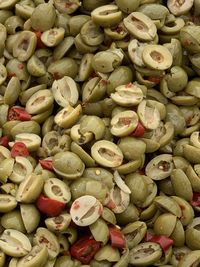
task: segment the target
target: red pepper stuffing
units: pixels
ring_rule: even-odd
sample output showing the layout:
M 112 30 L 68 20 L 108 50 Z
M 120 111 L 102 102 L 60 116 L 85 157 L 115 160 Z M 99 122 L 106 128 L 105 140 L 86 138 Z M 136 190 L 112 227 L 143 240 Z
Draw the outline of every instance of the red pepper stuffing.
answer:
M 129 83 L 125 85 L 125 88 L 132 88 L 133 86 L 133 84 L 131 83 Z
M 167 237 L 168 236 L 160 235 L 156 235 L 152 233 L 148 232 L 147 232 L 145 237 L 145 241 L 155 242 L 155 243 L 159 244 L 163 251 L 166 252 L 170 247 L 171 246 L 173 245 L 173 240 Z
M 8 147 L 9 140 L 8 136 L 2 136 L 0 139 L 0 145 L 6 147 Z
M 50 217 L 55 217 L 60 215 L 61 213 L 65 208 L 65 203 L 58 201 L 57 200 L 46 197 L 42 194 L 37 198 L 36 205 L 39 210 L 46 215 Z
M 9 73 L 8 76 L 8 78 L 16 77 L 16 73 Z
M 145 131 L 145 129 L 143 125 L 139 122 L 138 123 L 138 124 L 136 128 L 131 134 L 131 136 L 138 137 L 142 137 L 144 135 Z
M 193 193 L 193 197 L 191 202 L 192 206 L 196 207 L 200 207 L 200 193 Z
M 25 109 L 20 107 L 21 108 L 17 107 L 13 107 L 9 109 L 8 114 L 8 121 L 15 120 L 23 121 L 27 121 L 31 120 L 31 116 Z
M 124 236 L 120 230 L 121 229 L 119 229 L 115 227 L 109 227 L 109 234 L 111 242 L 111 246 L 113 247 L 120 248 L 124 248 L 125 246 L 125 240 Z
M 29 156 L 29 152 L 26 146 L 23 142 L 16 142 L 13 146 L 11 150 L 11 157 L 15 158 L 17 156 L 21 156 L 25 157 Z
M 60 79 L 59 73 L 58 72 L 54 72 L 56 73 L 53 73 L 53 79 L 56 80 Z
M 43 169 L 50 170 L 48 171 L 53 171 L 53 169 L 52 160 L 39 160 L 39 162 Z
M 107 207 L 112 210 L 113 209 L 116 207 L 116 204 L 110 199 L 108 203 L 106 204 L 106 208 Z
M 42 42 L 41 37 L 42 33 L 40 31 L 36 31 L 38 32 L 35 32 L 35 34 L 37 38 L 37 49 L 47 48 L 46 47 L 46 45 Z
M 156 84 L 159 84 L 163 78 L 163 76 L 149 76 L 144 78 L 148 79 L 147 80 Z
M 80 238 L 77 242 L 72 245 L 70 252 L 72 256 L 73 257 L 78 260 L 82 262 L 81 263 L 85 264 L 89 264 L 98 250 L 99 250 L 101 246 L 100 242 L 97 241 L 91 237 L 87 236 Z
M 25 68 L 24 67 L 24 66 L 21 62 L 19 65 L 18 63 L 18 68 L 21 69 Z

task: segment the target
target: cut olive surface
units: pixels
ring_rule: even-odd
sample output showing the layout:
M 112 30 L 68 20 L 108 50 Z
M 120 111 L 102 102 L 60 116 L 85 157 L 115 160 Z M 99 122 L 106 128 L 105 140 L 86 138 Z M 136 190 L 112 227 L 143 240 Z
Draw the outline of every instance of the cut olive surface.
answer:
M 200 267 L 200 63 L 200 0 L 0 0 L 0 267 L 187 267 Z

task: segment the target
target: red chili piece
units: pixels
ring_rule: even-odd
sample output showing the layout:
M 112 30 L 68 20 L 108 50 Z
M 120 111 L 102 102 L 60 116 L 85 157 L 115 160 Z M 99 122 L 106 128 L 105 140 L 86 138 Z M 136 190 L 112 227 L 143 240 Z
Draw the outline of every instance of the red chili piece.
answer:
M 144 135 L 145 131 L 145 129 L 143 125 L 139 122 L 138 123 L 138 124 L 136 128 L 131 134 L 131 136 L 138 137 L 142 137 Z
M 56 72 L 51 75 L 53 75 L 53 79 L 56 80 L 60 79 L 59 73 L 57 72 Z
M 37 49 L 47 48 L 46 47 L 46 45 L 42 42 L 41 37 L 42 33 L 40 31 L 36 31 L 38 32 L 35 32 L 35 34 L 37 38 Z
M 147 80 L 156 84 L 159 84 L 161 81 L 163 77 L 161 76 L 150 76 L 146 77 Z
M 116 207 L 116 204 L 110 199 L 108 203 L 106 204 L 106 208 L 107 207 L 112 210 L 113 209 Z
M 8 121 L 14 120 L 27 121 L 31 120 L 31 115 L 23 108 L 15 107 L 13 107 L 9 109 L 8 114 Z
M 101 246 L 100 242 L 97 241 L 91 237 L 87 236 L 80 238 L 77 242 L 73 244 L 70 251 L 72 256 L 73 257 L 78 260 L 82 262 L 81 263 L 85 264 L 89 264 L 98 250 L 99 250 Z
M 117 248 L 124 248 L 125 246 L 125 240 L 124 236 L 120 230 L 121 229 L 119 229 L 115 227 L 109 227 L 109 234 L 111 242 L 111 246 Z
M 154 235 L 153 233 L 147 232 L 146 236 L 145 237 L 145 241 L 148 241 L 158 243 L 165 253 L 173 244 L 173 240 L 167 237 L 168 236 L 160 235 Z
M 200 193 L 193 193 L 193 198 L 191 202 L 192 206 L 196 207 L 200 207 Z
M 6 147 L 8 147 L 9 140 L 8 136 L 2 136 L 0 139 L 0 145 Z
M 52 160 L 39 160 L 39 162 L 43 169 L 50 170 L 48 171 L 53 171 L 53 169 Z
M 36 205 L 39 210 L 43 213 L 50 217 L 55 217 L 60 215 L 61 213 L 65 208 L 65 203 L 58 201 L 57 200 L 46 197 L 42 194 L 37 198 Z
M 23 142 L 16 142 L 13 146 L 11 150 L 11 157 L 15 158 L 17 156 L 21 156 L 25 157 L 29 156 L 29 152 L 26 146 Z

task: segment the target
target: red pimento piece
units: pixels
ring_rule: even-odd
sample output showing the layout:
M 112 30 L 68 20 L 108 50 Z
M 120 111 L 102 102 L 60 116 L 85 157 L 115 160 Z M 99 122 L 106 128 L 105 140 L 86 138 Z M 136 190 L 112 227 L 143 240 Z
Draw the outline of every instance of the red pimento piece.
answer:
M 0 139 L 0 145 L 6 147 L 8 147 L 9 140 L 8 136 L 2 136 Z
M 35 34 L 37 38 L 37 49 L 47 48 L 46 47 L 46 45 L 42 42 L 41 37 L 42 33 L 40 31 L 36 31 Z
M 107 207 L 112 210 L 113 209 L 116 207 L 116 204 L 110 199 L 108 203 L 106 204 L 106 208 Z
M 50 171 L 53 171 L 53 167 L 52 160 L 39 160 L 39 162 L 42 168 Z
M 147 79 L 147 80 L 156 84 L 159 84 L 163 78 L 163 76 L 149 76 L 145 78 Z
M 145 129 L 143 125 L 139 122 L 138 123 L 138 124 L 136 128 L 131 134 L 131 136 L 138 137 L 142 137 L 144 135 L 145 131 Z
M 56 72 L 51 75 L 53 75 L 53 79 L 56 80 L 60 79 L 59 73 L 57 72 Z
M 129 83 L 125 85 L 125 88 L 132 88 L 133 86 L 133 84 L 131 83 Z
M 18 63 L 18 68 L 21 69 L 25 68 L 24 67 L 24 66 L 21 62 L 19 65 Z
M 100 242 L 96 241 L 96 240 L 89 236 L 85 236 L 85 237 L 80 238 L 77 242 L 73 244 L 70 250 L 71 256 L 78 260 L 82 263 L 85 264 L 89 264 L 98 250 L 99 250 L 101 246 Z
M 46 197 L 42 194 L 37 198 L 36 205 L 39 210 L 46 215 L 50 217 L 55 217 L 60 215 L 65 208 L 65 203 L 58 201 L 57 200 Z
M 23 108 L 17 107 L 13 107 L 9 109 L 8 114 L 8 118 L 7 116 L 8 121 L 15 120 L 23 121 L 27 121 L 31 120 L 31 115 Z
M 196 207 L 200 207 L 200 193 L 195 193 L 197 192 L 193 193 L 193 197 L 191 201 L 192 206 Z
M 121 231 L 116 227 L 113 226 L 109 227 L 109 234 L 111 242 L 111 246 L 117 248 L 124 248 L 125 246 L 125 240 L 124 236 Z
M 11 157 L 15 158 L 16 156 L 20 156 L 25 157 L 29 156 L 29 152 L 26 146 L 23 142 L 16 142 L 11 149 Z
M 159 244 L 163 251 L 166 252 L 173 244 L 173 240 L 168 237 L 164 235 L 156 235 L 152 233 L 148 232 L 147 232 L 145 237 L 145 241 L 155 242 L 155 243 Z

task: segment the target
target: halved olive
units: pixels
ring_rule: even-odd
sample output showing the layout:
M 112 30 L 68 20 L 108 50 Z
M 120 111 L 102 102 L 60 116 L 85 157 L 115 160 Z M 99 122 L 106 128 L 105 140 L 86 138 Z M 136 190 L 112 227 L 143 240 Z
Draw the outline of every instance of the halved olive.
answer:
M 52 233 L 52 232 L 45 228 L 41 227 L 39 227 L 36 232 L 34 236 L 34 237 L 33 241 L 34 245 L 38 245 L 41 247 L 46 247 L 48 251 L 49 258 L 52 259 L 56 258 L 59 253 L 60 247 L 57 236 Z
M 168 0 L 167 3 L 168 9 L 169 7 L 170 12 L 176 16 L 179 16 L 185 14 L 192 8 L 194 1 L 195 0 L 186 0 L 188 1 L 182 0 L 183 1 L 175 0 Z
M 156 180 L 161 180 L 167 178 L 172 172 L 174 167 L 172 155 L 168 154 L 161 154 L 152 159 L 147 165 L 145 169 L 146 175 L 150 177 L 151 179 Z
M 100 216 L 103 208 L 100 202 L 94 197 L 89 195 L 85 195 L 77 199 L 72 203 L 70 211 L 71 216 L 74 223 L 79 226 L 87 226 L 93 224 Z
M 155 38 L 157 31 L 156 27 L 154 23 L 151 19 L 141 12 L 133 12 L 123 20 L 125 26 L 130 33 L 138 39 L 144 41 L 151 41 Z
M 33 266 L 31 267 L 45 266 L 43 265 L 47 262 L 48 256 L 48 252 L 46 247 L 41 247 L 37 245 L 35 246 L 33 246 L 32 250 L 24 257 L 20 259 L 17 263 L 18 266 L 28 267 Z
M 54 100 L 52 92 L 48 89 L 44 89 L 38 91 L 31 96 L 26 103 L 26 111 L 30 114 L 38 114 L 42 112 L 47 111 L 52 105 Z
M 50 178 L 46 180 L 44 184 L 44 189 L 43 189 L 46 196 L 50 198 L 64 203 L 68 203 L 70 201 L 71 197 L 71 193 L 68 185 L 61 180 L 57 178 Z
M 48 47 L 53 47 L 58 45 L 64 38 L 65 31 L 64 28 L 51 28 L 51 29 L 46 31 L 42 33 L 41 37 L 41 41 Z
M 32 247 L 30 242 L 27 236 L 20 232 L 16 230 L 12 229 L 6 229 L 2 234 L 0 237 L 0 247 L 2 251 L 6 254 L 10 256 L 17 257 L 21 257 L 26 255 L 30 252 Z
M 112 92 L 110 96 L 118 105 L 122 106 L 129 107 L 138 105 L 143 99 L 144 95 L 142 90 L 137 84 L 131 83 L 130 83 L 126 85 L 122 85 L 115 88 L 115 92 L 113 94 Z
M 105 5 L 98 7 L 91 12 L 91 16 L 94 23 L 100 26 L 105 27 L 110 27 L 115 25 L 121 21 L 122 17 L 122 13 L 119 9 L 117 5 L 111 4 L 109 5 Z
M 53 164 L 53 167 L 56 173 L 60 176 L 64 178 L 71 179 L 75 179 L 81 176 L 82 176 L 85 166 L 81 159 L 76 154 L 69 151 L 64 151 L 66 152 L 62 152 L 56 153 L 52 160 Z
M 28 60 L 33 54 L 36 48 L 37 40 L 36 34 L 30 31 L 21 31 L 13 47 L 13 56 L 17 58 L 18 58 L 18 60 L 23 62 Z
M 55 115 L 54 120 L 57 125 L 63 128 L 68 128 L 74 125 L 78 120 L 82 112 L 82 108 L 80 104 L 77 107 L 73 108 L 73 107 L 69 105 L 61 110 Z
M 133 264 L 135 266 L 150 266 L 152 265 L 161 258 L 162 254 L 162 252 L 161 248 L 158 244 L 151 242 L 144 242 L 146 243 L 142 243 L 136 246 L 132 249 L 130 251 L 130 259 L 129 263 Z
M 105 140 L 100 140 L 102 141 L 98 141 L 92 146 L 91 151 L 92 157 L 101 165 L 107 167 L 116 167 L 121 165 L 123 160 L 123 155 L 121 151 L 117 145 L 109 141 Z
M 166 47 L 159 45 L 148 45 L 144 47 L 142 54 L 142 58 L 145 64 L 149 67 L 153 69 L 161 70 L 165 70 L 171 67 L 173 61 L 172 56 L 170 52 Z
M 9 177 L 9 179 L 15 183 L 20 183 L 28 176 L 33 172 L 33 167 L 30 161 L 26 158 L 21 156 L 16 156 L 15 159 L 14 165 L 12 171 L 12 172 Z
M 138 124 L 138 117 L 136 112 L 130 110 L 126 110 L 128 111 L 120 112 L 114 116 L 111 120 L 110 125 L 111 123 L 111 132 L 113 135 L 121 137 L 126 136 L 133 132 L 136 128 Z
M 137 114 L 145 128 L 152 130 L 157 128 L 159 126 L 160 120 L 160 115 L 159 111 L 156 106 L 153 107 L 149 105 L 147 100 L 143 100 L 138 106 Z
M 52 85 L 52 87 L 51 89 L 55 100 L 60 106 L 65 107 L 70 104 L 72 106 L 76 105 L 77 102 L 79 97 L 79 94 L 77 86 L 75 82 L 72 78 L 68 76 L 65 76 L 61 79 L 55 80 Z

